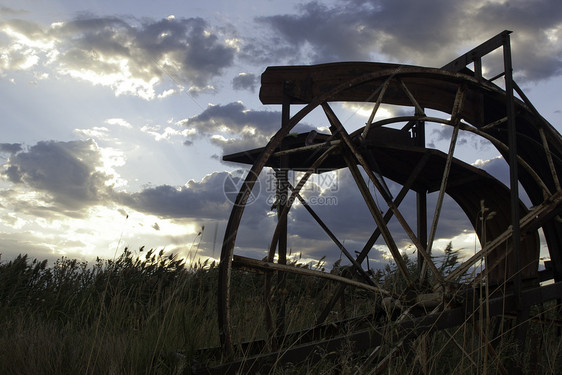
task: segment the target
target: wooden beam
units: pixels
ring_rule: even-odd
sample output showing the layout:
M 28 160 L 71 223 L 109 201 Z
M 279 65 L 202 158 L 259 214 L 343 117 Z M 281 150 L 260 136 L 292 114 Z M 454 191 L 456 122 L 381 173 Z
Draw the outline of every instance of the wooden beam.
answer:
M 485 55 L 503 46 L 504 37 L 512 32 L 508 30 L 505 30 L 493 37 L 459 57 L 440 68 L 448 71 L 455 72 L 460 71 L 470 64 L 475 62 Z
M 307 268 L 271 262 L 244 257 L 237 255 L 233 255 L 232 267 L 246 267 L 260 270 L 268 272 L 271 271 L 277 271 L 321 278 L 341 283 L 377 293 L 383 294 L 387 296 L 391 295 L 390 291 L 374 286 L 370 285 L 330 273 L 314 270 Z

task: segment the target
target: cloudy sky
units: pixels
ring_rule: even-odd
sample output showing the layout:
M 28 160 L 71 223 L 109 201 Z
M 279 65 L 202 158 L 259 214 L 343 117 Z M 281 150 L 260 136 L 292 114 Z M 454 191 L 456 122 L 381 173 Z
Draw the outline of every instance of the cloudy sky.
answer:
M 560 131 L 562 123 L 562 8 L 557 0 L 479 0 L 468 2 L 441 0 L 343 0 L 335 1 L 209 0 L 205 2 L 171 1 L 148 2 L 138 1 L 3 0 L 0 5 L 0 103 L 1 119 L 0 158 L 0 250 L 2 262 L 24 252 L 40 259 L 112 257 L 126 246 L 134 250 L 141 246 L 216 258 L 219 254 L 225 224 L 232 206 L 225 191 L 243 172 L 235 165 L 222 162 L 222 154 L 263 146 L 280 125 L 280 107 L 262 105 L 258 99 L 260 76 L 267 66 L 345 61 L 382 61 L 438 67 L 505 29 L 511 30 L 515 78 L 542 115 Z M 340 173 L 315 181 L 307 195 L 337 196 L 337 204 L 317 204 L 317 210 L 350 250 L 360 250 L 373 224 L 351 216 L 351 211 L 367 213 L 348 174 Z M 256 202 L 249 207 L 237 244 L 243 253 L 259 257 L 268 248 L 275 217 L 271 212 L 271 176 L 264 175 Z M 291 215 L 300 225 L 293 225 L 289 246 L 307 259 L 339 257 L 333 243 L 315 227 L 301 207 Z M 455 247 L 475 247 L 467 222 L 451 204 L 446 206 L 439 235 L 443 244 L 453 239 Z M 463 160 L 505 174 L 505 164 L 489 146 L 463 134 Z M 361 126 L 366 120 L 362 108 L 336 107 L 351 128 Z M 443 132 L 438 129 L 428 134 L 428 143 L 439 148 Z M 303 128 L 327 125 L 308 119 Z M 373 253 L 373 262 L 384 256 L 382 248 Z M 493 61 L 484 70 L 493 75 Z

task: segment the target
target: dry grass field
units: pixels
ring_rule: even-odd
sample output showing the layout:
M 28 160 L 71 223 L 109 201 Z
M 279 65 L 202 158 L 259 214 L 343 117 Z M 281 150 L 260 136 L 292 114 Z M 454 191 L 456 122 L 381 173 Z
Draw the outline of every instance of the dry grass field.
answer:
M 126 250 L 115 260 L 98 260 L 91 264 L 63 258 L 52 265 L 22 255 L 11 261 L 0 261 L 0 374 L 189 374 L 197 362 L 217 363 L 221 358 L 201 358 L 196 349 L 219 346 L 216 318 L 216 291 L 218 268 L 213 264 L 197 264 L 187 268 L 184 261 L 160 251 L 140 249 L 134 252 Z M 386 326 L 384 334 L 388 338 L 374 357 L 373 350 L 362 352 L 344 346 L 336 353 L 321 353 L 321 360 L 308 363 L 273 366 L 271 373 L 290 374 L 349 374 L 376 373 L 377 365 L 384 362 L 381 373 L 404 374 L 501 374 L 511 362 L 522 360 L 524 373 L 547 374 L 562 373 L 562 347 L 559 306 L 551 303 L 535 307 L 540 318 L 530 323 L 523 355 L 519 353 L 515 338 L 513 319 L 494 320 L 475 325 L 472 321 L 454 329 L 445 330 L 404 342 L 393 330 L 392 323 Z M 263 276 L 241 271 L 233 275 L 234 315 L 238 320 L 233 323 L 242 341 L 265 336 L 264 326 L 258 323 L 263 313 Z M 315 306 L 326 300 L 337 285 L 328 282 L 291 274 L 286 283 L 291 300 L 287 304 L 287 331 L 305 329 L 319 312 Z M 396 270 L 390 266 L 373 275 L 381 283 L 401 288 L 395 278 Z M 363 302 L 345 307 L 353 313 L 367 313 L 373 301 L 367 295 L 354 299 Z M 495 340 L 482 340 L 480 328 L 486 336 Z M 330 319 L 338 319 L 338 311 Z M 335 271 L 339 264 L 334 264 L 331 271 Z

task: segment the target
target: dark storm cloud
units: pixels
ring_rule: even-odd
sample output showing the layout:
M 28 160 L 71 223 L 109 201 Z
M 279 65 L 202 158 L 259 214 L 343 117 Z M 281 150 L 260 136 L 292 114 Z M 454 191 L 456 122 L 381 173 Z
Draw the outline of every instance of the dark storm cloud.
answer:
M 190 181 L 184 186 L 178 188 L 167 185 L 162 185 L 145 189 L 139 192 L 130 194 L 126 193 L 116 193 L 116 200 L 120 203 L 128 206 L 138 211 L 166 218 L 180 218 L 223 219 L 227 217 L 231 207 L 223 192 L 224 181 L 228 172 L 222 172 L 220 173 L 214 173 L 205 177 L 201 182 Z
M 223 220 L 228 217 L 232 204 L 225 192 L 225 181 L 231 181 L 229 172 L 216 172 L 207 176 L 199 182 L 190 180 L 186 185 L 179 187 L 164 185 L 146 188 L 134 193 L 115 190 L 110 181 L 114 176 L 101 172 L 103 152 L 93 140 L 83 141 L 59 142 L 52 141 L 39 143 L 26 149 L 11 155 L 4 164 L 1 175 L 8 182 L 12 183 L 11 187 L 0 191 L 0 204 L 15 211 L 43 217 L 62 215 L 77 218 L 87 216 L 87 208 L 99 205 L 128 207 L 137 211 L 166 218 L 216 219 Z M 264 194 L 254 208 L 261 211 L 268 210 L 267 189 L 264 188 Z M 267 175 L 263 174 L 261 184 L 265 186 Z M 34 193 L 32 198 L 22 198 L 27 193 Z M 234 186 L 234 194 L 238 191 L 238 187 Z M 118 212 L 127 215 L 121 208 Z M 159 230 L 156 223 L 152 228 Z
M 270 134 L 279 129 L 280 125 L 280 113 L 269 111 L 257 111 L 248 109 L 241 102 L 234 102 L 224 105 L 211 105 L 205 111 L 182 122 L 186 127 L 192 127 L 206 134 L 216 134 L 225 131 L 231 133 L 239 133 L 249 128 L 254 128 L 263 133 Z
M 194 129 L 198 132 L 193 136 L 203 136 L 209 138 L 211 142 L 221 148 L 225 154 L 261 147 L 265 146 L 276 131 L 278 131 L 281 125 L 281 114 L 277 111 L 261 111 L 249 109 L 239 102 L 235 102 L 224 105 L 212 105 L 200 114 L 184 120 L 180 121 L 181 125 Z M 303 132 L 313 130 L 312 126 L 305 124 L 299 124 L 295 131 Z M 186 142 L 193 142 L 189 138 Z
M 17 207 L 18 211 L 45 217 L 60 214 L 76 218 L 89 207 L 102 204 L 107 206 L 113 204 L 160 217 L 170 219 L 227 220 L 233 204 L 225 193 L 227 181 L 235 175 L 227 172 L 217 172 L 207 176 L 201 182 L 191 181 L 180 187 L 165 185 L 146 188 L 136 193 L 118 192 L 106 184 L 110 177 L 96 170 L 101 164 L 101 151 L 93 141 L 56 142 L 43 142 L 11 156 L 5 166 L 3 176 L 14 185 L 12 189 L 3 191 L 0 196 L 2 203 Z M 330 188 L 321 190 L 313 186 L 305 189 L 303 194 L 326 224 L 346 246 L 350 252 L 359 251 L 376 226 L 364 201 L 349 173 L 340 171 L 330 181 L 335 184 Z M 240 228 L 240 241 L 236 244 L 263 253 L 269 247 L 275 223 L 275 214 L 269 215 L 275 191 L 273 173 L 264 170 L 255 189 L 256 199 L 246 209 Z M 290 244 L 294 251 L 310 258 L 326 256 L 332 262 L 340 256 L 340 251 L 305 210 L 302 206 L 295 206 L 290 215 Z M 449 198 L 443 206 L 438 233 L 438 237 L 451 238 L 458 234 L 459 230 L 470 229 L 470 225 L 462 212 Z M 402 249 L 412 243 L 395 219 L 388 224 L 394 239 Z M 403 216 L 410 219 L 415 217 L 415 197 L 410 193 L 400 207 Z M 25 189 L 43 193 L 48 197 L 41 201 L 18 201 L 21 191 Z M 505 163 L 502 158 L 482 164 L 484 168 L 495 174 L 505 174 Z M 387 209 L 380 195 L 372 192 L 382 211 Z M 400 187 L 387 180 L 390 189 L 395 195 Z M 431 194 L 428 199 L 429 207 L 434 205 L 436 194 Z M 155 223 L 151 228 L 158 230 L 159 226 Z M 410 222 L 410 227 L 415 228 L 415 223 Z
M 302 5 L 298 15 L 279 15 L 267 17 L 259 17 L 256 21 L 272 31 L 274 35 L 263 44 L 255 43 L 249 45 L 242 51 L 242 55 L 251 59 L 255 58 L 259 61 L 266 59 L 277 64 L 290 63 L 323 62 L 341 60 L 343 55 L 348 59 L 368 59 L 369 53 L 368 48 L 362 48 L 370 43 L 370 32 L 364 33 L 360 29 L 362 17 L 357 18 L 360 13 L 346 11 L 344 7 L 340 8 L 330 8 L 315 1 Z
M 533 80 L 544 79 L 561 73 L 562 65 L 562 9 L 557 0 L 515 1 L 504 2 L 478 1 L 467 3 L 443 0 L 420 1 L 398 0 L 346 0 L 329 7 L 318 2 L 310 2 L 302 5 L 297 14 L 292 14 L 263 17 L 256 20 L 270 30 L 269 38 L 257 39 L 242 50 L 242 56 L 255 61 L 272 63 L 279 65 L 290 63 L 316 63 L 346 60 L 370 60 L 381 54 L 391 61 L 439 67 L 463 52 L 505 29 L 514 31 L 512 42 L 516 72 L 522 79 Z M 491 61 L 490 65 L 494 71 L 496 67 Z
M 302 63 L 309 62 L 316 63 L 345 60 L 372 60 L 373 53 L 384 54 L 393 60 L 406 61 L 415 61 L 417 57 L 427 55 L 433 58 L 443 53 L 443 47 L 452 42 L 458 33 L 450 29 L 454 26 L 458 26 L 458 22 L 453 21 L 455 14 L 459 14 L 460 4 L 446 0 L 413 2 L 404 0 L 392 1 L 341 1 L 337 6 L 330 7 L 313 1 L 302 5 L 297 15 L 281 15 L 258 18 L 259 22 L 272 29 L 276 40 L 267 41 L 263 48 L 272 51 L 271 57 L 280 61 L 285 61 L 284 56 L 299 57 Z M 292 54 L 288 55 L 286 49 L 291 49 Z
M 176 74 L 199 86 L 203 86 L 213 77 L 219 75 L 223 69 L 231 65 L 234 58 L 234 48 L 226 46 L 211 29 L 210 25 L 204 20 L 200 18 L 181 19 L 177 20 L 173 19 L 165 19 L 155 22 L 144 23 L 142 28 L 137 35 L 139 49 L 146 53 L 146 64 L 150 58 L 160 60 L 169 56 L 171 63 L 162 62 L 164 69 L 175 69 L 174 65 L 180 63 Z
M 130 25 L 119 18 L 90 18 L 77 20 L 63 24 L 60 28 L 56 28 L 51 32 L 62 40 L 64 50 L 60 58 L 63 63 L 73 68 L 84 68 L 107 74 L 115 73 L 121 66 L 105 62 L 114 57 L 128 59 L 132 76 L 140 78 L 148 82 L 154 78 L 162 79 L 168 74 L 180 82 L 203 88 L 214 77 L 221 74 L 222 70 L 232 64 L 234 56 L 234 49 L 224 44 L 212 30 L 209 24 L 201 18 L 178 19 L 169 18 L 156 21 L 146 20 L 137 25 Z
M 225 154 L 264 146 L 272 135 L 280 126 L 280 114 L 277 112 L 248 110 L 241 102 L 235 102 L 224 105 L 218 105 L 210 106 L 204 111 L 198 115 L 192 117 L 181 122 L 185 126 L 189 128 L 194 128 L 197 132 L 195 136 L 202 136 L 210 138 L 211 142 L 221 148 Z
M 562 74 L 562 30 L 560 26 L 562 22 L 562 8 L 557 0 L 537 0 L 533 1 L 517 0 L 503 3 L 487 2 L 478 9 L 478 13 L 473 19 L 476 30 L 486 30 L 491 25 L 514 31 L 512 35 L 512 47 L 514 55 L 514 64 L 515 72 L 529 80 L 539 80 Z
M 12 143 L 14 144 L 6 143 L 0 143 L 0 152 L 14 154 L 20 151 L 22 151 L 22 145 L 18 143 Z
M 50 206 L 55 206 L 65 210 L 76 211 L 102 200 L 106 190 L 105 183 L 109 177 L 95 168 L 101 167 L 100 152 L 97 146 L 92 140 L 86 141 L 56 142 L 52 141 L 38 143 L 27 150 L 16 153 L 9 158 L 2 173 L 9 181 L 18 184 L 22 184 L 34 191 L 46 194 L 48 198 L 43 204 L 47 204 L 46 209 Z
M 255 91 L 256 86 L 259 81 L 257 76 L 253 74 L 247 73 L 241 73 L 232 80 L 232 85 L 235 90 L 246 90 Z

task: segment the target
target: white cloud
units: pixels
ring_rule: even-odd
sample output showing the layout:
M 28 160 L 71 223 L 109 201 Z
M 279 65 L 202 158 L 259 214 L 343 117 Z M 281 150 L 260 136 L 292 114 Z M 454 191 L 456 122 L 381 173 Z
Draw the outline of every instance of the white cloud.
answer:
M 106 123 L 110 125 L 119 126 L 126 128 L 131 128 L 133 127 L 130 123 L 125 120 L 121 118 L 112 118 L 105 120 L 105 124 Z
M 74 78 L 84 80 L 96 85 L 107 86 L 112 88 L 116 96 L 123 95 L 135 95 L 146 100 L 152 100 L 155 96 L 154 86 L 160 82 L 159 77 L 153 77 L 147 80 L 134 77 L 129 68 L 126 60 L 119 61 L 110 61 L 106 63 L 114 65 L 115 73 L 99 72 L 95 66 L 90 69 L 78 68 L 62 68 L 59 72 L 63 74 L 67 74 Z
M 159 100 L 160 99 L 163 99 L 167 97 L 171 96 L 180 92 L 184 89 L 181 88 L 179 89 L 169 89 L 164 91 L 158 95 Z
M 154 140 L 158 142 L 161 141 L 172 141 L 173 138 L 181 137 L 182 139 L 190 136 L 196 133 L 194 129 L 175 129 L 169 126 L 165 127 L 164 129 L 159 125 L 149 126 L 151 125 L 144 125 L 140 130 L 144 133 L 148 134 L 154 137 Z
M 8 213 L 8 214 L 1 218 L 0 217 L 0 221 L 2 224 L 14 229 L 22 229 L 23 227 L 26 223 L 26 221 L 21 218 L 14 213 Z
M 163 98 L 172 94 L 175 89 L 167 88 L 158 93 L 159 85 L 168 78 L 177 86 L 190 86 L 193 93 L 212 90 L 211 81 L 233 63 L 235 49 L 219 37 L 207 22 L 199 18 L 168 18 L 156 21 L 147 19 L 133 25 L 115 17 L 77 18 L 68 22 L 56 22 L 46 29 L 30 22 L 13 20 L 0 25 L 0 32 L 5 35 L 8 43 L 0 44 L 0 72 L 6 73 L 10 71 L 36 69 L 40 71 L 51 69 L 59 75 L 66 75 L 76 79 L 111 88 L 116 95 L 134 95 L 149 101 L 157 97 Z
M 25 47 L 42 51 L 48 51 L 55 47 L 55 41 L 49 38 L 33 25 L 20 21 L 13 26 L 6 24 L 0 29 L 1 32 L 12 38 L 12 44 L 13 48 L 18 49 Z
M 87 138 L 103 139 L 107 139 L 108 137 L 108 128 L 104 127 L 94 127 L 90 129 L 75 129 L 74 132 Z

